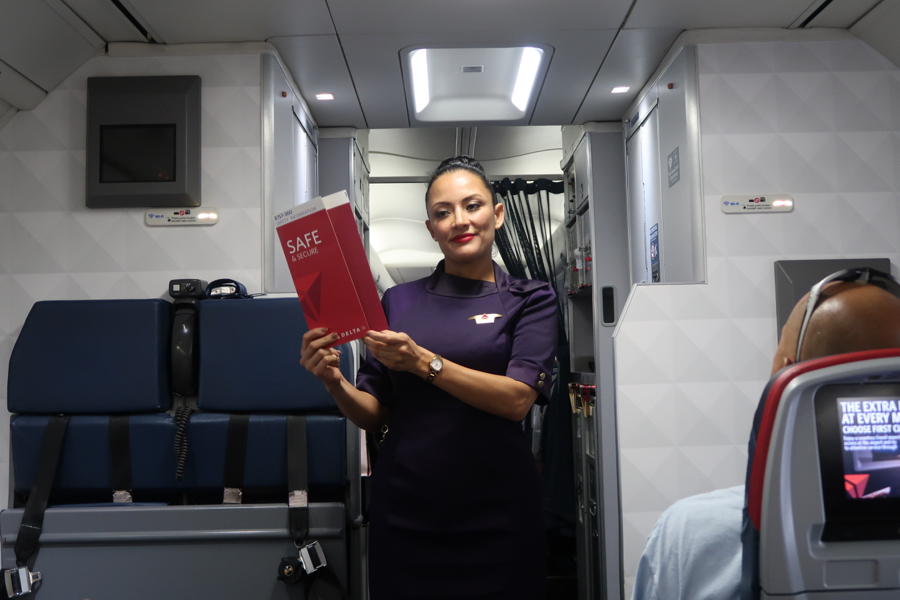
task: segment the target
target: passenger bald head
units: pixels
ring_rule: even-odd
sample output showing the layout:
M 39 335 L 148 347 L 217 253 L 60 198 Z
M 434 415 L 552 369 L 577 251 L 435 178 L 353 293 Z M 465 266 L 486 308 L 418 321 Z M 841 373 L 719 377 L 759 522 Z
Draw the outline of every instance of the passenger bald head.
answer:
M 825 287 L 808 325 L 802 348 L 801 360 L 816 358 L 849 352 L 900 347 L 900 300 L 889 292 L 877 286 L 855 282 L 836 282 Z M 782 335 L 773 363 L 772 375 L 782 368 L 794 362 L 800 329 L 809 294 L 806 294 L 796 305 L 782 330 Z

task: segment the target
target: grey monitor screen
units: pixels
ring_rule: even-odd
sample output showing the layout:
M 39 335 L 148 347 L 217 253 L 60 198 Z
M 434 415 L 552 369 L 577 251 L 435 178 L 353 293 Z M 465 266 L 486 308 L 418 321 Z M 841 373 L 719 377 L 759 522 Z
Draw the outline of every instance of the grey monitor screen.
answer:
M 86 205 L 90 208 L 127 208 L 196 207 L 201 205 L 201 82 L 199 76 L 146 76 L 142 77 L 88 77 L 86 160 Z
M 176 180 L 176 124 L 157 124 L 155 125 L 106 125 L 100 127 L 100 183 L 123 182 L 155 182 Z

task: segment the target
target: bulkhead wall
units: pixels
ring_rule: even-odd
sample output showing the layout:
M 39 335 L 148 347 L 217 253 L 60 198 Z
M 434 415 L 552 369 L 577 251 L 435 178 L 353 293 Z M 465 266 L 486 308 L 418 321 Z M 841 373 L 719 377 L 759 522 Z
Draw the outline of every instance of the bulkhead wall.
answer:
M 769 374 L 777 341 L 773 261 L 784 259 L 887 257 L 900 266 L 900 132 L 900 70 L 861 40 L 698 44 L 702 175 L 708 284 L 636 286 L 616 336 L 616 367 L 626 598 L 630 596 L 641 551 L 661 512 L 680 498 L 743 483 L 751 418 Z M 723 195 L 790 193 L 796 202 L 793 212 L 774 214 L 724 214 L 719 207 Z
M 94 57 L 59 84 L 35 110 L 18 112 L 0 131 L 0 403 L 0 506 L 6 506 L 8 474 L 8 415 L 5 411 L 9 357 L 16 338 L 33 303 L 39 300 L 166 297 L 169 279 L 197 278 L 209 281 L 224 277 L 238 279 L 252 292 L 259 292 L 262 277 L 261 190 L 261 56 L 257 53 L 214 56 Z M 86 209 L 85 204 L 85 150 L 87 77 L 128 75 L 200 75 L 202 82 L 201 100 L 202 116 L 201 160 L 203 205 L 219 209 L 219 223 L 210 227 L 146 227 L 143 209 Z M 53 377 L 53 372 L 35 373 L 36 377 Z

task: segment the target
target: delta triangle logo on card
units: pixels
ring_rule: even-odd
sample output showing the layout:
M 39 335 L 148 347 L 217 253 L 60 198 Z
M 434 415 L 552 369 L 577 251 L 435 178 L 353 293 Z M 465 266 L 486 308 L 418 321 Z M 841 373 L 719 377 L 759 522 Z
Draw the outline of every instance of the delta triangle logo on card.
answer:
M 467 319 L 470 320 L 474 320 L 476 324 L 490 324 L 494 323 L 495 319 L 502 317 L 502 315 L 494 313 L 484 313 L 480 315 L 475 315 Z
M 305 315 L 309 315 L 311 319 L 320 320 L 320 316 L 318 307 L 321 306 L 321 282 L 322 278 L 320 272 L 316 272 L 309 275 L 299 277 L 293 280 Z

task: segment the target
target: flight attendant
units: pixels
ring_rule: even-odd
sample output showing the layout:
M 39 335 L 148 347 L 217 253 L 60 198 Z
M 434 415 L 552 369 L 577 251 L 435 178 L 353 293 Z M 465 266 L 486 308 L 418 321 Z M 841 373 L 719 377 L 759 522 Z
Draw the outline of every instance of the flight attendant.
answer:
M 340 374 L 338 350 L 325 348 L 336 336 L 321 327 L 304 335 L 301 364 L 322 380 L 344 414 L 363 429 L 385 432 L 373 478 L 370 512 L 370 589 L 372 600 L 435 599 L 543 599 L 546 595 L 545 537 L 539 476 L 521 423 L 535 402 L 546 403 L 550 392 L 550 377 L 557 341 L 557 308 L 554 290 L 546 283 L 509 277 L 491 258 L 495 232 L 503 223 L 504 213 L 480 164 L 466 155 L 445 160 L 431 176 L 426 192 L 427 228 L 445 256 L 430 277 L 389 288 L 382 299 L 390 331 L 369 331 L 364 339 L 368 352 L 354 386 Z

